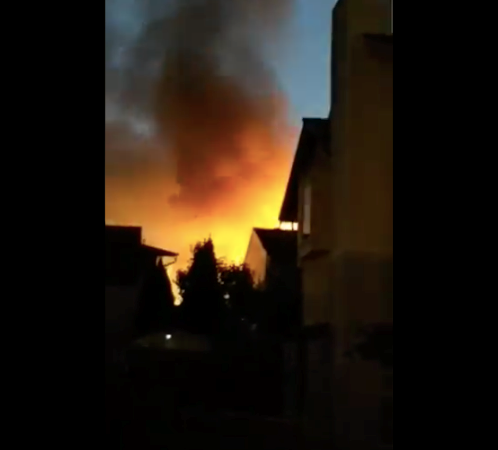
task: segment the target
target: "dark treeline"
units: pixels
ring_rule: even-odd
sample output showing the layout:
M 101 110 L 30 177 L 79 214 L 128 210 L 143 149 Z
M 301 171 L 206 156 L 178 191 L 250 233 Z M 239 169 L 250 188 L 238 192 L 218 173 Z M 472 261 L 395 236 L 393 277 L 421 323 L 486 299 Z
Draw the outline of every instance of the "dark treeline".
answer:
M 217 410 L 249 412 L 267 415 L 280 415 L 283 407 L 283 366 L 282 341 L 285 337 L 283 331 L 291 328 L 287 316 L 281 313 L 281 306 L 287 296 L 285 290 L 279 291 L 277 282 L 270 288 L 256 285 L 249 268 L 244 265 L 230 264 L 217 257 L 212 240 L 208 239 L 196 244 L 192 249 L 191 259 L 185 270 L 179 271 L 173 282 L 177 284 L 182 303 L 175 307 L 171 286 L 166 285 L 168 278 L 161 274 L 162 267 L 150 272 L 150 302 L 144 304 L 139 317 L 143 330 L 150 330 L 145 347 L 139 346 L 131 352 L 130 373 L 137 390 L 168 392 L 171 397 L 170 401 L 162 401 L 163 395 L 157 394 L 162 409 L 172 405 L 177 412 L 194 406 Z M 209 352 L 169 351 L 165 346 L 164 333 L 175 335 L 176 332 L 198 335 L 203 339 L 207 337 L 211 344 Z M 157 302 L 163 302 L 160 308 Z
M 295 325 L 285 313 L 287 308 L 282 307 L 288 300 L 287 291 L 277 283 L 265 288 L 256 285 L 250 270 L 246 265 L 231 264 L 217 258 L 212 240 L 208 239 L 198 243 L 193 247 L 191 260 L 187 268 L 177 273 L 176 281 L 182 301 L 181 305 L 174 309 L 174 326 L 190 332 L 207 335 L 216 340 L 225 341 L 235 339 L 239 341 L 245 336 L 281 335 L 290 331 Z

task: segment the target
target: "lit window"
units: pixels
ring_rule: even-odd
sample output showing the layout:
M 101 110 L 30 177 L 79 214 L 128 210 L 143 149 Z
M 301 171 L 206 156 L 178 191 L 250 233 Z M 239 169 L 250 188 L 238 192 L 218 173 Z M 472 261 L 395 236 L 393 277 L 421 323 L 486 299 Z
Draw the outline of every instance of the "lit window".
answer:
M 287 231 L 297 231 L 298 229 L 298 223 L 292 222 L 280 222 L 280 226 L 278 227 L 282 230 Z

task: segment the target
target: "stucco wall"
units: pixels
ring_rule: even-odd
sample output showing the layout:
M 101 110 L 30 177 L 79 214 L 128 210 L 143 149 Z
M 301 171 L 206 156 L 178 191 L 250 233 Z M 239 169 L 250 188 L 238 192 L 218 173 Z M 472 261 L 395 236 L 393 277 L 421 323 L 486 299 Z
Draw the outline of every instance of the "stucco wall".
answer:
M 381 8 L 381 2 L 373 0 L 341 0 L 338 12 L 344 21 L 336 39 L 340 59 L 336 63 L 340 76 L 336 87 L 338 93 L 333 113 L 333 147 L 335 154 L 333 169 L 334 186 L 332 191 L 336 234 L 331 273 L 333 277 L 337 339 L 337 358 L 335 366 L 335 419 L 337 445 L 344 448 L 370 448 L 378 443 L 380 430 L 381 370 L 380 365 L 356 363 L 344 358 L 344 352 L 349 349 L 356 333 L 362 324 L 383 321 L 392 321 L 393 307 L 393 57 L 388 45 L 371 43 L 363 33 L 388 33 L 390 14 Z
M 330 158 L 323 149 L 319 148 L 307 171 L 301 175 L 299 185 L 299 208 L 298 212 L 299 230 L 298 236 L 299 264 L 302 270 L 303 307 L 304 325 L 312 325 L 326 322 L 330 319 L 331 307 L 330 262 L 327 254 L 332 248 L 332 242 L 334 235 L 331 231 L 333 226 L 332 213 L 332 206 L 330 202 L 331 176 L 331 162 Z M 311 232 L 309 236 L 303 237 L 304 188 L 307 182 L 311 184 Z
M 330 250 L 332 243 L 332 238 L 331 227 L 333 226 L 332 217 L 332 209 L 330 203 L 331 176 L 331 161 L 329 156 L 325 153 L 323 149 L 317 149 L 315 157 L 307 171 L 303 172 L 299 181 L 299 204 L 298 215 L 299 230 L 298 237 L 299 253 L 301 258 L 305 257 L 309 252 L 316 250 L 325 251 Z M 304 237 L 302 232 L 303 228 L 304 212 L 304 193 L 305 187 L 308 182 L 311 186 L 311 231 L 308 237 Z
M 389 33 L 391 16 L 388 2 L 379 0 L 339 0 L 334 12 L 333 39 L 331 135 L 331 155 L 329 198 L 332 219 L 330 252 L 327 269 L 330 292 L 329 316 L 334 332 L 334 364 L 332 374 L 334 414 L 334 435 L 336 448 L 367 449 L 378 444 L 381 394 L 381 369 L 379 365 L 358 363 L 344 357 L 361 325 L 368 323 L 393 320 L 393 55 L 388 45 L 372 43 L 364 37 L 364 33 Z M 315 305 L 305 307 L 307 314 L 315 320 L 326 308 L 315 300 Z M 319 287 L 313 287 L 313 271 L 318 279 L 324 275 L 316 265 L 309 271 L 308 292 Z M 322 406 L 318 401 L 315 405 L 319 410 Z M 308 400 L 313 403 L 313 394 Z
M 302 262 L 302 281 L 304 301 L 303 303 L 304 325 L 307 326 L 319 324 L 330 321 L 332 312 L 331 308 L 332 304 L 332 290 L 330 274 L 330 261 L 328 257 L 323 257 L 318 259 L 312 259 Z
M 333 38 L 335 79 L 332 84 L 335 95 L 332 99 L 333 201 L 335 223 L 335 253 L 354 252 L 378 252 L 392 254 L 393 214 L 393 57 L 387 46 L 371 44 L 364 38 L 364 33 L 390 33 L 390 7 L 378 0 L 340 0 L 334 12 L 334 34 Z
M 267 254 L 265 250 L 262 245 L 260 240 L 254 231 L 253 231 L 251 236 L 249 245 L 245 260 L 245 264 L 247 264 L 251 271 L 252 271 L 255 283 L 258 284 L 265 280 L 266 275 L 267 263 Z
M 348 177 L 345 181 L 345 193 L 349 207 L 347 218 L 348 222 L 347 232 L 341 244 L 343 250 L 357 252 L 374 252 L 378 254 L 392 254 L 393 250 L 393 67 L 392 48 L 359 37 L 354 40 L 352 52 L 350 106 L 348 113 L 348 122 L 352 125 L 348 128 L 347 143 L 348 149 L 345 162 Z

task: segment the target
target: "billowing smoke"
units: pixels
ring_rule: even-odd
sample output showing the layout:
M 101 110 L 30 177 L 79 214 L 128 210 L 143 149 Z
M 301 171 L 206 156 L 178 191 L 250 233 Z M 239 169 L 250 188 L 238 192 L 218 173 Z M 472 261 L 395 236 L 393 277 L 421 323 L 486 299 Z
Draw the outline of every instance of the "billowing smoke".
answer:
M 109 38 L 106 22 L 106 219 L 149 225 L 155 220 L 164 236 L 163 242 L 169 246 L 191 244 L 211 233 L 216 243 L 217 230 L 227 255 L 238 253 L 246 245 L 250 228 L 276 222 L 292 154 L 292 134 L 287 123 L 287 105 L 274 77 L 271 62 L 281 51 L 283 26 L 291 10 L 291 0 L 181 0 L 165 2 L 140 2 L 122 0 L 134 12 L 120 20 L 131 22 L 117 38 Z M 113 14 L 112 7 L 118 0 L 106 0 L 106 15 Z M 123 10 L 116 7 L 115 14 Z
M 283 129 L 283 107 L 275 81 L 262 53 L 265 44 L 276 37 L 275 33 L 289 6 L 286 0 L 194 0 L 184 1 L 167 27 L 169 47 L 161 76 L 156 106 L 159 127 L 169 139 L 170 148 L 175 156 L 180 193 L 173 199 L 180 206 L 192 209 L 201 214 L 221 213 L 241 197 L 238 193 L 255 183 L 263 183 L 277 160 L 281 158 L 279 143 Z

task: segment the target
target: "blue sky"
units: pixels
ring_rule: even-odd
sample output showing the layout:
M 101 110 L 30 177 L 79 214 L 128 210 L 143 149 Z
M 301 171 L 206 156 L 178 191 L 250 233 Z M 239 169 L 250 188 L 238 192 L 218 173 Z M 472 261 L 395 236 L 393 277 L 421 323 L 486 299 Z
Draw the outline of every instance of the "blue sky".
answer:
M 292 25 L 292 40 L 289 44 L 291 54 L 287 57 L 286 61 L 276 66 L 280 82 L 288 95 L 293 109 L 293 119 L 298 121 L 302 117 L 320 117 L 328 115 L 330 104 L 330 67 L 331 45 L 331 24 L 332 10 L 337 0 L 297 0 L 296 10 Z
M 294 123 L 299 124 L 302 117 L 313 116 L 322 117 L 328 115 L 330 100 L 330 88 L 331 16 L 333 7 L 338 0 L 295 0 L 296 4 L 291 23 L 285 50 L 273 63 L 280 84 L 286 93 L 291 105 L 291 116 Z M 147 79 L 143 80 L 145 64 L 134 61 L 132 51 L 143 28 L 154 18 L 164 13 L 169 1 L 159 0 L 106 0 L 106 123 L 119 123 L 139 133 L 147 119 L 143 117 L 141 106 L 135 100 L 140 97 L 140 89 L 147 84 Z M 124 102 L 124 98 L 132 98 L 135 104 L 131 105 Z

